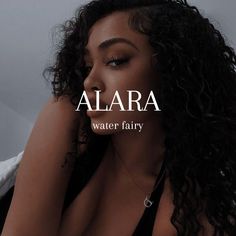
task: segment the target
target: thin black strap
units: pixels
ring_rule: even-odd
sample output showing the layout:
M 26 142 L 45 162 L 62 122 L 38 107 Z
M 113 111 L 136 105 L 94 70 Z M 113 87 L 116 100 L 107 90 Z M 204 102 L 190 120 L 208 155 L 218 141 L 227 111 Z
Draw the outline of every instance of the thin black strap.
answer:
M 145 208 L 144 212 L 133 234 L 133 236 L 143 236 L 143 235 L 147 236 L 151 236 L 152 234 L 154 224 L 155 220 L 156 213 L 158 208 L 161 196 L 164 188 L 165 176 L 164 169 L 165 171 L 165 163 L 163 162 L 160 172 L 157 178 L 156 183 L 162 178 L 158 186 L 152 193 L 150 199 L 153 203 L 149 208 Z

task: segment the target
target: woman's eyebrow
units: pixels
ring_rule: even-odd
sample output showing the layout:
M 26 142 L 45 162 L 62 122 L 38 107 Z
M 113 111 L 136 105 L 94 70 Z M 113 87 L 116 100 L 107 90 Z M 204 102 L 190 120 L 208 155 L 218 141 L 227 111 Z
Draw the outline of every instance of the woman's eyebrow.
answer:
M 117 43 L 125 43 L 133 47 L 134 48 L 138 51 L 139 51 L 139 50 L 132 42 L 127 39 L 123 38 L 112 38 L 107 40 L 106 40 L 101 43 L 98 47 L 98 48 L 102 50 L 106 49 L 112 45 L 116 44 Z M 86 47 L 85 49 L 85 55 L 90 53 L 89 52 L 89 51 Z

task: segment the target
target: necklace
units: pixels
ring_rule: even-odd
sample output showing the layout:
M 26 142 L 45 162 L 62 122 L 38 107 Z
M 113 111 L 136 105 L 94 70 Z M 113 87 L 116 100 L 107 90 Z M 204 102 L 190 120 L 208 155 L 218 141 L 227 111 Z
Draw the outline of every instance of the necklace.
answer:
M 142 191 L 141 192 L 145 194 L 146 196 L 144 200 L 144 206 L 147 208 L 151 207 L 154 201 L 152 201 L 151 202 L 150 197 L 152 193 L 159 185 L 159 184 L 163 177 L 165 173 L 165 168 L 161 176 L 157 182 L 155 184 L 152 190 L 152 191 L 147 194 L 146 193 L 137 183 L 134 179 L 129 172 L 129 171 L 126 165 L 122 159 L 117 151 L 115 152 L 114 148 L 113 146 L 113 151 L 114 155 L 116 153 L 118 154 L 113 156 L 117 156 L 119 160 L 124 168 L 127 174 L 132 181 L 138 188 L 138 189 Z M 164 165 L 164 161 L 163 160 L 162 165 Z M 160 170 L 161 171 L 162 167 Z

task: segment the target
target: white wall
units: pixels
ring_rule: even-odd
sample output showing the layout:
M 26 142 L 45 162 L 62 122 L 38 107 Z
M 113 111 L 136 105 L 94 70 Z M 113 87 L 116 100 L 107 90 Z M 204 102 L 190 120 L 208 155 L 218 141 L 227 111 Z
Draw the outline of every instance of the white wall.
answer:
M 0 160 L 4 160 L 9 158 L 22 151 L 26 143 L 26 140 L 32 128 L 32 123 L 27 120 L 22 116 L 14 110 L 7 106 L 1 102 L 0 103 L 0 108 L 1 112 L 0 121 L 0 132 L 1 136 L 0 143 L 1 141 L 0 148 Z

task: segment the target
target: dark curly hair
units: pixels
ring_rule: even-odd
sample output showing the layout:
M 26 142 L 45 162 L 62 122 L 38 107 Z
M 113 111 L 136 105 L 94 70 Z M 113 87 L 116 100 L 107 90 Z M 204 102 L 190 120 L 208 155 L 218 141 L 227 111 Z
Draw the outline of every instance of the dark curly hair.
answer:
M 175 207 L 170 221 L 175 227 L 179 236 L 191 236 L 198 235 L 202 226 L 199 220 L 200 213 L 204 214 L 214 229 L 214 235 L 236 235 L 236 158 L 235 154 L 236 138 L 236 56 L 232 47 L 227 46 L 220 32 L 209 22 L 208 18 L 204 18 L 196 7 L 190 5 L 184 0 L 95 0 L 80 7 L 76 12 L 75 17 L 65 22 L 62 26 L 63 37 L 56 58 L 55 64 L 44 71 L 45 78 L 52 79 L 53 93 L 57 98 L 63 95 L 70 95 L 71 103 L 76 106 L 83 90 L 83 82 L 86 76 L 86 70 L 83 57 L 84 48 L 88 41 L 88 31 L 97 20 L 115 11 L 130 11 L 129 24 L 130 28 L 148 36 L 150 44 L 154 49 L 157 60 L 155 65 L 159 74 L 160 82 L 159 95 L 159 105 L 162 112 L 162 125 L 166 135 L 165 140 L 165 155 L 171 187 L 174 195 L 173 202 Z M 91 144 L 88 148 L 89 156 L 98 155 L 99 151 L 91 151 L 97 142 L 105 143 L 104 137 L 92 134 L 84 109 L 81 113 L 85 119 L 84 131 L 86 138 Z M 107 145 L 103 145 L 100 151 L 101 155 Z M 93 164 L 88 161 L 88 166 Z

